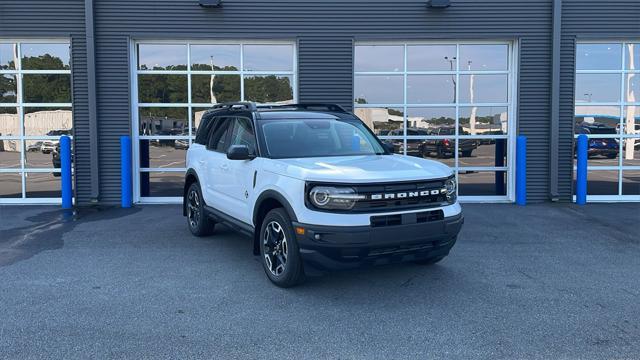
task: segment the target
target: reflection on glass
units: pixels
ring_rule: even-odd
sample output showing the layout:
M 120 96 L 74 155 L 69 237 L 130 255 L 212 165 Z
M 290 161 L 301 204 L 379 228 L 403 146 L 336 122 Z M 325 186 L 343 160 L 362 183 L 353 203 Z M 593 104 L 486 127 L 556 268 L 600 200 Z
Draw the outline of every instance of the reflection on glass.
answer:
M 244 82 L 245 100 L 260 103 L 289 103 L 293 101 L 293 76 L 286 76 L 268 75 L 266 76 L 249 76 L 244 78 Z
M 182 196 L 184 181 L 184 172 L 146 172 L 140 174 L 140 194 L 144 197 L 178 197 Z
M 27 103 L 71 103 L 71 75 L 67 74 L 24 74 L 22 78 L 23 94 L 23 101 Z
M 469 139 L 464 137 L 459 139 L 459 166 L 464 167 L 506 167 L 508 163 L 507 160 L 507 139 Z
M 385 145 L 388 149 L 393 149 L 393 153 L 403 155 L 404 153 L 404 140 L 402 139 L 381 139 L 381 140 Z
M 436 139 L 426 139 L 421 141 L 419 150 L 423 158 L 438 159 L 450 166 L 455 166 L 455 151 L 456 147 L 455 142 L 455 138 Z M 445 135 L 446 131 L 440 131 L 440 136 Z M 443 127 L 439 130 L 445 129 Z
M 360 104 L 403 104 L 403 89 L 404 83 L 403 76 L 365 75 L 356 75 L 354 85 L 355 103 Z
M 576 70 L 621 70 L 621 53 L 622 49 L 621 44 L 604 44 L 582 43 L 577 45 L 576 50 Z
M 22 182 L 20 173 L 0 173 L 0 198 L 22 198 Z
M 192 75 L 191 82 L 192 90 L 191 94 L 192 98 L 192 103 L 213 103 L 211 104 L 226 102 L 240 101 L 241 97 L 240 86 L 240 75 Z
M 60 177 L 52 172 L 46 172 L 44 173 L 25 173 L 26 187 L 26 198 L 61 198 L 61 188 Z
M 0 107 L 0 137 L 5 136 L 20 136 L 20 127 L 19 118 L 17 112 L 17 108 L 13 107 Z
M 195 107 L 193 108 L 192 109 L 192 127 L 193 129 L 192 134 L 194 137 L 198 128 L 199 128 L 202 117 L 206 111 L 210 109 L 211 108 L 205 107 L 203 108 Z
M 622 162 L 623 166 L 640 166 L 640 136 L 636 137 L 623 139 L 623 155 Z
M 411 104 L 436 104 L 455 103 L 455 75 L 407 75 L 407 102 Z
M 186 45 L 180 44 L 138 44 L 138 70 L 187 70 L 187 50 Z
M 503 135 L 508 133 L 508 107 L 492 107 L 474 106 L 472 107 L 460 107 L 459 112 L 459 125 L 463 128 L 461 134 L 468 135 Z
M 455 108 L 451 107 L 427 107 L 425 108 L 411 108 L 407 109 L 408 115 L 408 126 L 414 128 L 422 128 L 427 130 L 430 135 L 435 135 L 439 127 L 453 127 L 455 124 Z
M 461 103 L 506 103 L 508 100 L 508 75 L 475 75 L 459 75 L 460 85 L 459 95 Z
M 618 189 L 619 181 L 618 182 L 619 170 L 602 170 L 598 171 L 588 171 L 587 178 L 587 195 L 619 195 Z M 574 172 L 574 182 L 575 180 L 575 170 Z M 575 182 L 574 187 L 575 189 Z
M 59 140 L 38 140 L 34 143 L 31 141 L 26 141 L 26 146 L 29 151 L 25 152 L 25 167 L 30 168 L 60 168 L 59 147 Z M 36 149 L 40 141 L 40 150 Z
M 142 74 L 138 76 L 138 84 L 139 102 L 144 103 L 187 103 L 187 75 L 146 74 Z
M 15 168 L 21 168 L 21 150 L 19 140 L 0 140 L 0 169 Z
M 495 196 L 506 195 L 506 180 L 507 176 L 505 171 L 466 171 L 462 168 L 458 173 L 458 178 L 459 196 Z
M 631 103 L 640 102 L 640 74 L 633 73 L 629 73 L 625 75 L 625 91 L 624 100 Z
M 392 45 L 359 45 L 355 47 L 355 71 L 364 71 L 394 72 L 403 71 L 404 67 L 404 46 Z
M 7 74 L 3 75 L 0 75 L 0 103 L 17 103 L 17 89 L 16 76 L 14 75 Z
M 191 70 L 204 71 L 220 70 L 225 71 L 236 71 L 240 69 L 240 45 L 191 45 Z
M 184 135 L 186 130 L 188 136 L 188 108 L 147 108 L 143 107 L 139 109 L 139 135 L 150 135 L 177 136 Z
M 71 108 L 52 108 L 30 107 L 24 109 L 24 134 L 27 136 L 53 136 L 72 135 L 73 120 Z
M 622 175 L 622 195 L 640 195 L 640 171 L 636 170 L 623 170 Z
M 499 45 L 460 45 L 459 54 L 460 52 L 460 70 L 475 71 L 493 71 L 508 70 L 508 45 L 504 44 Z
M 186 151 L 189 146 L 189 139 L 154 139 L 148 140 L 140 140 L 140 168 L 184 168 L 186 165 Z
M 619 162 L 618 155 L 619 157 L 620 148 L 619 139 L 613 138 L 606 138 L 590 137 L 588 140 L 587 152 L 588 160 L 588 167 L 605 166 L 618 166 Z M 574 165 L 577 165 L 576 145 L 574 142 Z
M 244 51 L 243 58 L 244 70 L 251 71 L 293 71 L 293 45 L 244 45 Z
M 627 70 L 640 70 L 640 43 L 630 43 L 625 45 L 625 66 Z
M 614 134 L 618 133 L 620 124 L 620 110 L 619 106 L 586 106 L 576 106 L 575 111 L 575 134 Z
M 49 44 L 38 44 L 22 43 L 21 48 L 22 60 L 21 65 L 23 70 L 66 70 L 70 69 L 70 60 L 69 43 Z
M 455 71 L 457 66 L 456 63 L 456 45 L 409 45 L 407 48 L 407 71 Z
M 12 70 L 16 69 L 17 57 L 17 45 L 12 43 L 0 43 L 0 70 Z
M 402 108 L 356 108 L 355 113 L 377 136 L 391 136 L 399 131 L 401 136 L 403 131 L 404 114 Z
M 607 102 L 620 102 L 620 74 L 583 74 L 576 74 L 576 78 L 575 99 L 576 103 Z

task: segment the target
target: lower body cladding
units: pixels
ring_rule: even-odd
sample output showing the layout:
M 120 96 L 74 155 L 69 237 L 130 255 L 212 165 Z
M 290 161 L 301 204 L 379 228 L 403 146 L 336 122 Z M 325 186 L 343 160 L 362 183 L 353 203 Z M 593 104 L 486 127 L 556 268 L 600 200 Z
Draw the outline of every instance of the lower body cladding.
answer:
M 464 222 L 462 213 L 444 218 L 442 209 L 424 212 L 377 216 L 371 216 L 371 226 L 327 226 L 292 223 L 295 229 L 301 256 L 305 264 L 321 270 L 357 268 L 362 266 L 425 260 L 446 257 L 456 241 L 457 236 Z

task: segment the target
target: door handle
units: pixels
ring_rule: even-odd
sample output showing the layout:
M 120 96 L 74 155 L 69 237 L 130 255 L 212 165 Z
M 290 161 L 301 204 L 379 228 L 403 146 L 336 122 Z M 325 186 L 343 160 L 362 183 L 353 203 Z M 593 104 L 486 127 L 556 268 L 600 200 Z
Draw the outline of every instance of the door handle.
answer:
M 225 171 L 227 171 L 229 168 L 228 164 L 224 163 L 220 165 L 220 168 Z

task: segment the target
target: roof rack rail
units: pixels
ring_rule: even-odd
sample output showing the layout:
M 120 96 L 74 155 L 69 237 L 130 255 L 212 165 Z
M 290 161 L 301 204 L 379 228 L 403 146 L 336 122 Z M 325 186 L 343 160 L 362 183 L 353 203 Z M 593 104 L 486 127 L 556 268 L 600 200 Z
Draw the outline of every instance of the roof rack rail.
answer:
M 347 113 L 347 111 L 341 106 L 336 104 L 328 103 L 298 103 L 294 104 L 270 105 L 258 105 L 257 108 L 260 109 L 290 109 L 313 110 L 320 110 L 336 112 Z
M 213 109 L 221 109 L 236 110 L 240 110 L 257 111 L 257 107 L 255 103 L 253 102 L 226 102 L 224 103 L 219 103 L 212 106 Z

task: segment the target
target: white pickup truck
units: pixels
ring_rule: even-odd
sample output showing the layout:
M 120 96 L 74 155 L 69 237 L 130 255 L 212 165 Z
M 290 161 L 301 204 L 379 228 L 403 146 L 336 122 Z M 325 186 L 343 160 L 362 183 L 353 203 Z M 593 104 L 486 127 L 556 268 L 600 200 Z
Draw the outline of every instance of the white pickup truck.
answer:
M 190 230 L 197 237 L 211 234 L 216 223 L 223 223 L 253 238 L 255 255 L 260 255 L 266 275 L 278 286 L 287 287 L 300 283 L 304 278 L 306 267 L 325 269 L 351 268 L 369 264 L 409 261 L 425 264 L 434 264 L 446 256 L 454 244 L 464 220 L 457 198 L 457 188 L 453 170 L 440 162 L 393 154 L 359 118 L 335 104 L 302 104 L 271 106 L 258 106 L 253 103 L 230 103 L 217 105 L 203 115 L 194 143 L 188 148 L 183 210 Z

